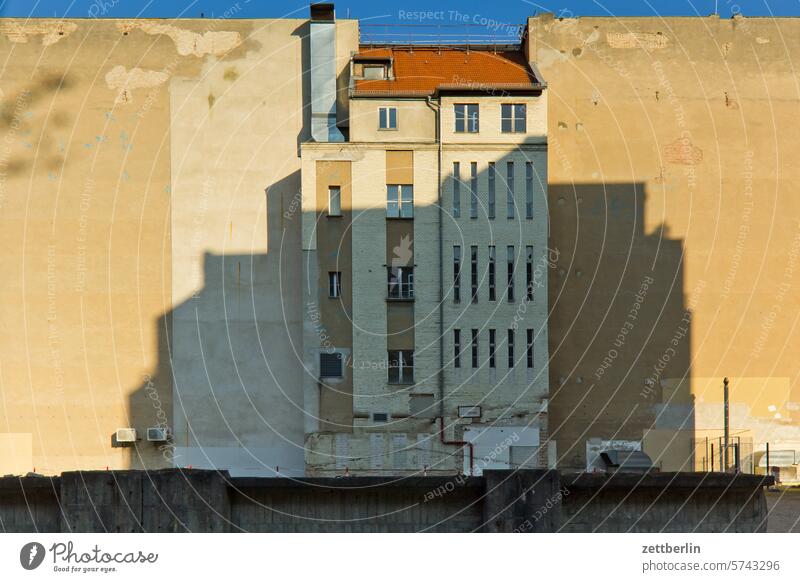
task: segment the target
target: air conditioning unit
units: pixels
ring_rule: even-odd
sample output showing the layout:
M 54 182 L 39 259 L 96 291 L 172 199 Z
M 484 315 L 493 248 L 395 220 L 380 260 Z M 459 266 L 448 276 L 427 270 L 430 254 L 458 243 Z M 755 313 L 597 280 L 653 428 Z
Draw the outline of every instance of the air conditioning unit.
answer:
M 117 443 L 135 443 L 137 439 L 137 432 L 135 428 L 121 428 L 116 431 L 115 435 L 115 439 Z
M 164 427 L 151 427 L 147 429 L 147 440 L 150 442 L 163 442 L 168 441 L 170 436 L 170 432 L 168 428 Z

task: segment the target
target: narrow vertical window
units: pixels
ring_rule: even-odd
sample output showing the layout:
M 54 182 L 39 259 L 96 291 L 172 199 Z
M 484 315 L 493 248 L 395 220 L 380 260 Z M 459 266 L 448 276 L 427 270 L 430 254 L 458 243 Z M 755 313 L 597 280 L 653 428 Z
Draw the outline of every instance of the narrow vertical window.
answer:
M 514 301 L 514 246 L 507 246 L 507 299 L 509 303 Z
M 333 298 L 337 298 L 341 296 L 341 272 L 329 272 L 329 297 Z
M 511 104 L 501 104 L 501 131 L 504 133 L 511 133 L 513 126 L 513 122 L 512 115 L 513 113 Z
M 488 219 L 495 219 L 495 213 L 496 171 L 494 162 L 490 162 L 488 166 Z
M 399 204 L 399 185 L 387 185 L 387 218 L 398 218 L 400 213 Z
M 478 300 L 478 246 L 471 246 L 471 301 L 475 304 Z
M 471 162 L 470 172 L 471 176 L 470 181 L 470 219 L 477 219 L 478 215 L 478 179 L 477 162 Z
M 533 166 L 533 162 L 526 162 L 526 219 L 533 219 L 533 195 L 534 189 Z
M 514 202 L 514 162 L 507 162 L 507 219 L 513 219 L 515 215 Z
M 488 269 L 489 301 L 496 301 L 496 265 L 495 246 L 489 246 Z
M 526 246 L 526 297 L 528 301 L 532 301 L 534 297 L 533 265 L 533 246 Z
M 401 192 L 400 201 L 400 216 L 403 218 L 413 218 L 413 185 L 408 184 L 400 186 L 400 194 Z
M 514 104 L 514 129 L 515 133 L 526 133 L 526 104 Z
M 460 354 L 461 355 L 461 329 L 454 329 L 453 334 L 454 356 L 453 354 L 454 362 L 454 368 L 461 368 Z
M 514 329 L 508 329 L 507 353 L 508 357 L 508 368 L 511 369 L 514 367 L 515 360 L 514 355 Z
M 471 331 L 472 335 L 471 340 L 471 358 L 472 368 L 474 369 L 478 368 L 478 329 L 472 329 Z
M 454 104 L 455 126 L 455 132 L 462 133 L 466 131 L 466 106 L 462 104 Z
M 340 186 L 330 186 L 328 192 L 329 196 L 328 207 L 328 216 L 341 216 L 341 190 Z
M 496 329 L 489 329 L 489 368 L 496 368 Z
M 461 188 L 460 167 L 460 162 L 453 162 L 453 174 L 452 178 L 453 194 L 452 214 L 454 218 L 460 218 L 460 192 Z
M 526 351 L 527 369 L 534 369 L 534 349 L 533 345 L 534 335 L 534 329 L 527 329 L 527 344 Z
M 453 296 L 455 304 L 460 302 L 460 289 L 461 291 L 460 283 L 461 251 L 461 247 L 456 244 L 453 248 Z

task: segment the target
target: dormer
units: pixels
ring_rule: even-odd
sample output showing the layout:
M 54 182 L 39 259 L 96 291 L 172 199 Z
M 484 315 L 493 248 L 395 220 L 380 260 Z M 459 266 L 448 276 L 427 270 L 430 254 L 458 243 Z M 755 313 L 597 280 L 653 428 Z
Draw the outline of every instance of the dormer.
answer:
M 354 81 L 365 80 L 388 81 L 394 80 L 393 65 L 393 59 L 391 56 L 373 55 L 366 55 L 354 54 L 351 60 L 351 77 Z

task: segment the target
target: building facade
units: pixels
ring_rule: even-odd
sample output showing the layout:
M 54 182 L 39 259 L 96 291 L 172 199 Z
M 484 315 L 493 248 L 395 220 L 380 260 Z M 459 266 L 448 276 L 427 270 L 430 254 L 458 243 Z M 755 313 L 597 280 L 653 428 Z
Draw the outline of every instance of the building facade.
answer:
M 219 19 L 0 19 L 0 50 L 7 56 L 0 70 L 0 230 L 4 242 L 0 347 L 0 474 L 112 468 L 217 467 L 241 475 L 449 472 L 534 464 L 591 471 L 602 448 L 642 448 L 661 470 L 720 469 L 723 376 L 730 377 L 730 429 L 742 470 L 764 471 L 766 442 L 783 477 L 795 478 L 800 448 L 797 329 L 798 243 L 794 120 L 800 100 L 792 63 L 800 59 L 800 20 L 744 18 L 531 18 L 519 47 L 360 46 L 358 21 L 334 18 L 329 6 L 304 19 L 237 20 L 234 8 Z M 513 299 L 508 296 L 508 263 L 512 263 Z
M 548 349 L 547 344 L 547 153 L 546 88 L 518 47 L 369 47 L 351 55 L 349 89 L 350 117 L 340 128 L 347 141 L 319 140 L 302 144 L 304 287 L 307 311 L 304 327 L 306 438 L 306 465 L 308 474 L 458 472 L 477 475 L 485 468 L 547 466 Z

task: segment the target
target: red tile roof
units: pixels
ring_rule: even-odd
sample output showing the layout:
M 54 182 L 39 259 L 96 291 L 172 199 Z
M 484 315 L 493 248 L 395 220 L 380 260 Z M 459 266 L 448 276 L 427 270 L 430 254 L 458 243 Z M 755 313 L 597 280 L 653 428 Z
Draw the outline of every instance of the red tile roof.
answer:
M 483 90 L 492 88 L 521 89 L 534 87 L 539 83 L 528 65 L 524 52 L 517 50 L 506 50 L 500 51 L 459 48 L 431 48 L 427 47 L 401 48 L 372 48 L 362 47 L 356 58 L 393 58 L 394 80 L 356 80 L 354 88 L 357 95 L 431 95 L 443 88 L 453 89 L 458 88 Z

